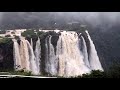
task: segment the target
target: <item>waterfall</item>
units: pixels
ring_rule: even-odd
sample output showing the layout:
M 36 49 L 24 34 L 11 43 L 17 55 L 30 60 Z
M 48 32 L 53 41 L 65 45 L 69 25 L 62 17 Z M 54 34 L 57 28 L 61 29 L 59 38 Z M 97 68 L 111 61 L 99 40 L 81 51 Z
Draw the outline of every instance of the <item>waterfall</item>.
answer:
M 60 35 L 59 37 L 56 48 L 56 57 L 58 61 L 58 67 L 59 65 L 58 70 L 58 75 L 60 76 L 64 75 L 64 68 L 65 68 L 64 64 L 64 60 L 62 58 L 63 49 L 62 48 L 62 37 Z
M 40 39 L 39 37 L 36 43 L 35 52 L 36 62 L 38 72 L 37 70 L 37 72 L 41 73 L 40 69 L 41 59 L 41 50 Z
M 31 37 L 31 45 L 33 49 L 33 42 Z
M 83 60 L 83 56 L 79 48 L 79 39 L 77 33 L 73 32 L 67 32 L 63 31 L 65 32 L 61 32 L 61 37 L 58 39 L 63 39 L 62 40 L 61 44 L 62 43 L 62 48 L 61 47 L 61 45 L 60 42 L 61 40 L 57 40 L 59 41 L 59 44 L 57 45 L 60 45 L 60 46 L 58 46 L 56 47 L 59 47 L 62 49 L 62 51 L 62 53 L 59 53 L 59 75 L 62 76 L 73 76 L 82 75 L 84 73 L 89 73 L 90 71 L 90 70 L 85 64 Z
M 88 62 L 88 57 L 87 48 L 85 40 L 83 36 L 81 36 L 83 43 L 82 49 L 83 53 L 84 59 L 85 64 L 90 68 L 89 61 Z
M 26 40 L 28 46 L 29 54 L 30 67 L 33 75 L 34 73 L 35 75 L 39 74 L 39 70 L 37 68 L 36 60 L 33 49 L 29 42 Z
M 14 61 L 15 66 L 19 66 L 17 65 L 21 66 L 19 70 L 24 69 L 26 71 L 31 71 L 32 73 L 33 74 L 38 75 L 39 73 L 39 67 L 37 66 L 38 62 L 34 54 L 33 48 L 32 47 L 28 41 L 29 40 L 24 39 L 26 38 L 21 37 L 20 46 L 18 45 L 17 41 L 13 39 L 14 45 L 14 59 L 15 63 Z
M 19 50 L 19 43 L 18 45 L 17 40 L 13 39 L 14 45 L 13 52 L 14 62 L 14 66 L 15 70 L 20 70 L 21 68 L 21 60 Z
M 48 37 L 46 37 L 45 42 L 45 71 L 48 72 L 49 72 L 49 61 L 48 63 L 49 58 L 48 53 L 49 55 L 48 48 Z
M 95 46 L 88 32 L 89 31 L 85 31 L 87 34 L 90 44 L 90 52 L 89 59 L 90 65 L 92 70 L 102 70 L 103 72 L 103 69 L 99 60 L 99 58 L 97 54 L 97 52 L 95 48 Z
M 21 64 L 22 69 L 27 70 L 25 71 L 30 71 L 30 66 L 29 55 L 27 41 L 24 39 L 26 38 L 21 38 L 20 45 L 20 50 L 19 48 L 20 52 L 21 62 L 22 66 Z
M 55 52 L 53 45 L 51 44 L 51 40 L 52 36 L 49 36 L 48 47 L 48 59 L 47 57 L 48 61 L 47 59 L 46 62 L 47 70 L 46 71 L 52 75 L 56 75 L 57 73 L 57 63 L 55 54 L 54 50 Z
M 43 59 L 45 63 L 42 63 L 46 67 L 42 70 L 45 70 L 43 71 L 51 75 L 64 76 L 64 77 L 75 76 L 81 75 L 86 73 L 90 73 L 91 70 L 103 70 L 103 69 L 99 60 L 95 46 L 88 32 L 86 31 L 88 39 L 90 43 L 90 46 L 88 46 L 84 38 L 81 33 L 79 34 L 73 31 L 64 31 L 60 32 L 56 47 L 55 46 L 51 39 L 53 40 L 52 36 L 50 35 L 48 36 L 44 39 L 45 43 L 41 43 L 42 39 L 38 38 L 37 42 L 36 40 L 35 51 L 33 49 L 33 44 L 32 37 L 30 42 L 23 37 L 20 38 L 20 46 L 17 41 L 18 40 L 13 39 L 14 45 L 13 53 L 14 55 L 14 66 L 15 70 L 18 70 L 23 69 L 27 71 L 31 71 L 33 75 L 38 75 L 42 73 L 41 69 L 41 61 L 43 57 L 41 57 L 41 53 L 44 54 L 45 54 L 45 60 Z M 44 44 L 45 45 L 45 52 L 41 51 L 41 48 L 44 48 L 42 44 Z M 90 47 L 90 50 L 87 50 L 88 48 L 86 47 Z M 55 51 L 55 47 L 56 49 L 56 54 Z M 89 51 L 89 53 L 87 52 Z M 82 36 L 79 36 L 80 35 Z

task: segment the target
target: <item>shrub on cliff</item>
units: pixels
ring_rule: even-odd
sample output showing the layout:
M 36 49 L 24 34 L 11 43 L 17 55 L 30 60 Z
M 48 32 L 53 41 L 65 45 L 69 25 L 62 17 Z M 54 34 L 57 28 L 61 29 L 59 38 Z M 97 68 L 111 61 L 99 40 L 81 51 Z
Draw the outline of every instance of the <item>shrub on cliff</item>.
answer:
M 30 71 L 26 71 L 22 69 L 23 70 L 15 71 L 9 72 L 13 75 L 20 75 L 31 76 L 32 75 Z
M 106 78 L 106 74 L 103 72 L 99 70 L 92 70 L 90 74 L 84 74 L 83 73 L 82 78 Z
M 30 38 L 36 37 L 36 32 L 35 34 L 34 30 L 27 30 L 22 33 L 20 34 L 25 37 Z
M 0 39 L 0 44 L 3 43 L 10 43 L 11 41 L 11 39 L 9 38 L 4 38 Z
M 69 77 L 72 78 L 107 78 L 107 76 L 105 72 L 98 70 L 92 70 L 91 73 L 87 73 L 82 75 L 81 77 L 81 75 L 79 76 Z

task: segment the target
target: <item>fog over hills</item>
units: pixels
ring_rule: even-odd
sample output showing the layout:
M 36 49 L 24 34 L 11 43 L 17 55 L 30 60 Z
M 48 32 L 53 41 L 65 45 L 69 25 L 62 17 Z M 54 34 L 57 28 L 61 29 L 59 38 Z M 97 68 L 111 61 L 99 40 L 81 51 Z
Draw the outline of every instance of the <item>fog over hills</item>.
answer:
M 61 23 L 66 23 L 75 21 L 80 22 L 85 24 L 89 23 L 91 25 L 95 27 L 100 26 L 102 26 L 108 28 L 118 23 L 120 23 L 120 13 L 118 12 L 0 12 L 0 27 L 5 29 L 8 28 L 26 28 L 37 27 L 41 27 L 44 25 L 42 24 L 47 24 L 52 22 Z

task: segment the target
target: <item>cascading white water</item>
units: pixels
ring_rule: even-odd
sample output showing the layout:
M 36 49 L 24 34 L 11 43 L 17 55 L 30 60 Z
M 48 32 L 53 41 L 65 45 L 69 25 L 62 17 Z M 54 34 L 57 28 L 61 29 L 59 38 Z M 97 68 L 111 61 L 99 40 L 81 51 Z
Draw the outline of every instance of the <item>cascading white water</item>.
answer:
M 17 40 L 13 39 L 14 45 L 13 52 L 14 56 L 13 54 L 14 60 L 14 67 L 16 71 L 21 69 L 21 61 L 19 49 L 19 43 L 18 45 Z
M 103 69 L 99 60 L 99 58 L 97 54 L 97 52 L 95 48 L 95 46 L 88 32 L 89 31 L 84 31 L 86 32 L 90 43 L 90 47 L 89 58 L 90 65 L 92 70 L 102 70 L 103 72 Z
M 40 69 L 41 61 L 41 50 L 40 39 L 39 37 L 36 43 L 35 52 L 36 62 L 37 70 L 39 71 L 36 71 L 40 73 L 39 74 L 41 73 Z
M 83 60 L 83 56 L 79 48 L 79 39 L 77 33 L 73 32 L 67 32 L 63 31 L 65 32 L 61 32 L 62 46 L 62 54 L 60 54 L 59 63 L 60 71 L 59 75 L 62 76 L 73 76 L 82 75 L 84 73 L 89 73 L 90 71 L 90 70 L 85 64 Z
M 81 38 L 79 38 L 79 36 L 76 32 L 72 31 L 62 31 L 64 32 L 60 32 L 56 47 L 51 43 L 52 36 L 50 35 L 46 37 L 45 42 L 45 69 L 44 69 L 48 74 L 62 76 L 68 77 L 71 76 L 76 76 L 81 75 L 86 73 L 90 73 L 91 70 L 103 70 L 103 69 L 99 60 L 99 58 L 97 54 L 97 52 L 94 45 L 88 32 L 86 31 L 90 44 L 90 49 L 88 54 L 87 45 L 83 36 L 81 34 Z M 33 42 L 31 38 L 31 43 L 30 45 L 29 41 L 22 37 L 21 36 L 20 43 L 20 47 L 19 45 L 15 39 L 13 40 L 14 44 L 14 56 L 15 66 L 22 66 L 17 70 L 22 69 L 24 69 L 31 72 L 36 75 L 41 74 L 41 68 L 40 70 L 41 64 L 41 52 L 42 54 L 41 47 L 40 38 L 36 41 L 35 52 L 33 49 Z M 56 49 L 56 54 L 55 51 L 55 47 Z M 81 47 L 82 49 L 82 50 L 80 49 Z M 89 55 L 89 59 L 88 57 Z
M 49 49 L 48 51 L 48 44 L 49 46 L 48 41 L 48 37 L 46 37 L 45 42 L 45 71 L 48 72 L 49 72 L 49 61 L 48 63 L 49 59 L 49 51 L 48 53 Z
M 38 63 L 36 58 L 35 57 L 34 52 L 32 47 L 28 41 L 29 40 L 25 40 L 25 38 L 21 37 L 20 41 L 21 39 L 20 43 L 20 47 L 19 48 L 18 44 L 16 40 L 13 40 L 14 44 L 14 53 L 15 51 L 14 55 L 15 65 L 19 65 L 20 63 L 21 68 L 18 70 L 23 69 L 26 71 L 31 71 L 32 73 L 33 74 L 38 75 L 39 73 L 39 68 L 37 66 Z
M 21 64 L 22 69 L 27 70 L 25 71 L 30 71 L 30 66 L 29 55 L 27 41 L 26 42 L 25 38 L 21 37 L 20 46 L 19 50 L 20 50 Z
M 62 47 L 63 47 L 62 44 L 62 37 L 60 35 L 59 37 L 56 48 L 56 58 L 58 62 L 58 67 L 59 65 L 58 69 L 59 67 L 58 72 L 59 77 L 60 76 L 64 75 L 65 64 L 64 59 L 62 59 L 63 50 Z
M 47 73 L 50 73 L 52 75 L 56 75 L 57 73 L 57 61 L 56 56 L 54 51 L 55 51 L 53 46 L 51 42 L 51 40 L 52 36 L 49 36 L 48 47 L 48 58 L 47 59 L 49 60 L 46 60 L 47 71 L 46 69 Z
M 32 72 L 32 74 L 37 75 L 39 74 L 39 71 L 37 67 L 36 60 L 33 49 L 29 42 L 26 40 L 28 46 L 29 54 L 30 67 Z
M 83 36 L 81 36 L 83 43 L 82 52 L 83 50 L 84 61 L 86 65 L 90 68 L 89 61 L 88 62 L 88 57 L 87 48 L 85 40 Z
M 33 49 L 33 42 L 31 37 L 31 45 Z
M 57 63 L 58 63 L 56 57 L 54 47 L 51 42 L 52 35 L 51 37 L 50 35 L 49 42 L 49 47 L 50 53 L 49 51 L 49 56 L 51 67 L 50 66 L 51 70 L 51 74 L 54 75 L 58 74 L 57 73 L 57 66 L 58 68 Z

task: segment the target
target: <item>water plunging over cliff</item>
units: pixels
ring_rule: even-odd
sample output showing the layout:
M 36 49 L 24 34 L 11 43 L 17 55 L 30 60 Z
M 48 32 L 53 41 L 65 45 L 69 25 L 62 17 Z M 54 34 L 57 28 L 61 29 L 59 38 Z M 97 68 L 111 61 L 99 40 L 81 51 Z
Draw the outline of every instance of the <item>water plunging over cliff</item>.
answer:
M 87 34 L 90 44 L 90 51 L 89 58 L 90 66 L 92 70 L 102 70 L 103 72 L 103 69 L 99 60 L 99 58 L 97 54 L 97 52 L 95 48 L 95 46 L 88 32 L 89 31 L 85 31 Z
M 80 35 L 73 31 L 63 31 L 61 32 L 59 31 L 60 35 L 57 37 L 59 37 L 56 43 L 58 44 L 55 47 L 51 41 L 54 39 L 52 36 L 53 35 L 49 35 L 45 38 L 44 42 L 45 41 L 44 45 L 41 45 L 40 38 L 38 38 L 38 40 L 36 42 L 35 50 L 33 50 L 33 41 L 31 38 L 31 43 L 30 45 L 29 41 L 22 37 L 20 40 L 20 46 L 17 41 L 18 40 L 13 39 L 14 45 L 14 59 L 15 69 L 17 70 L 24 69 L 31 72 L 36 75 L 41 74 L 41 53 L 43 53 L 43 51 L 41 51 L 41 46 L 45 46 L 45 54 L 44 52 L 45 57 L 44 64 L 45 64 L 44 71 L 49 74 L 52 75 L 69 77 L 70 76 L 76 76 L 81 75 L 86 73 L 90 73 L 91 70 L 103 70 L 103 69 L 99 60 L 95 46 L 88 32 L 89 31 L 85 31 L 87 35 L 90 44 L 89 47 L 90 47 L 89 54 L 87 48 L 88 46 L 84 37 L 85 36 Z M 17 69 L 16 67 L 17 65 Z

